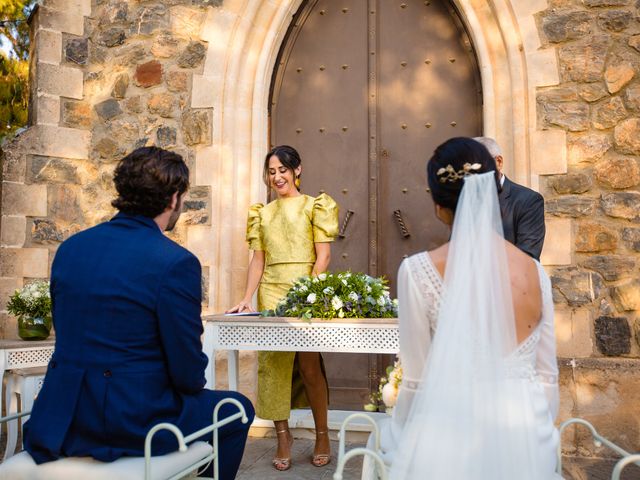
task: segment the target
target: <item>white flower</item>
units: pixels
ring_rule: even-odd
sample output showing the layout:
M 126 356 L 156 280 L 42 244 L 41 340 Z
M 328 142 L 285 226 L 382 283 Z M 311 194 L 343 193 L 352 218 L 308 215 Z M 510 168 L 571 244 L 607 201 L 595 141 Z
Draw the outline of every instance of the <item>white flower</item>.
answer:
M 338 317 L 340 318 L 344 318 L 344 313 L 342 309 L 340 309 L 338 313 Z
M 384 403 L 387 407 L 393 407 L 396 403 L 398 394 L 398 390 L 392 383 L 388 383 L 383 386 L 381 393 L 382 395 L 382 399 Z
M 392 302 L 393 304 L 393 305 L 397 307 L 399 304 L 399 302 L 397 298 L 395 300 L 394 298 Z
M 317 298 L 315 293 L 310 293 L 307 297 L 307 299 L 306 299 L 308 303 L 314 303 L 316 301 L 316 297 Z
M 379 296 L 377 300 L 378 307 L 379 306 L 384 306 L 386 302 L 384 296 Z
M 333 295 L 335 292 L 333 288 L 329 286 L 330 287 L 326 287 L 323 291 L 324 294 L 329 295 Z
M 348 284 L 348 282 L 344 279 L 343 278 L 342 282 L 346 287 Z
M 348 298 L 354 302 L 356 302 L 358 301 L 358 297 L 357 293 L 353 292 L 350 292 L 348 296 Z
M 319 280 L 318 277 L 314 277 L 312 281 L 314 283 L 318 283 Z
M 296 312 L 298 309 L 299 308 L 295 305 L 293 305 L 290 310 L 293 312 Z
M 322 273 L 317 276 L 317 278 L 321 281 L 325 281 L 327 277 L 328 276 L 324 273 Z
M 334 296 L 331 301 L 332 307 L 336 310 L 338 310 L 342 308 L 343 307 L 343 303 L 341 299 L 337 296 Z
M 42 294 L 38 291 L 36 291 L 33 293 L 33 297 L 35 298 L 39 298 L 41 295 Z
M 366 293 L 371 293 L 372 289 L 369 285 L 366 285 L 365 289 Z
M 302 292 L 306 292 L 308 291 L 308 287 L 305 285 L 300 285 L 299 287 L 299 291 Z
M 375 299 L 373 297 L 369 296 L 367 296 L 365 300 L 369 303 L 373 305 L 376 303 Z

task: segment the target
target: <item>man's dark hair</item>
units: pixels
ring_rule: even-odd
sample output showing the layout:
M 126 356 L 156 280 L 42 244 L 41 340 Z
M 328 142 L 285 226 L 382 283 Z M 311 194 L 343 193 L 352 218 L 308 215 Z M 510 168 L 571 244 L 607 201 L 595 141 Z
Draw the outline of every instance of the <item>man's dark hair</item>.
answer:
M 495 160 L 488 151 L 484 145 L 470 138 L 462 137 L 456 137 L 448 140 L 437 147 L 433 155 L 427 164 L 427 178 L 433 200 L 436 204 L 450 209 L 455 213 L 464 182 L 462 176 L 454 181 L 441 181 L 442 175 L 437 174 L 443 169 L 451 168 L 456 172 L 464 170 L 464 164 L 479 164 L 480 168 L 467 172 L 471 174 L 476 174 L 494 171 L 498 192 L 501 188 Z
M 182 157 L 176 153 L 156 147 L 142 147 L 135 150 L 123 158 L 116 167 L 114 174 L 114 184 L 119 196 L 111 204 L 123 213 L 134 215 L 142 215 L 147 217 L 154 218 L 162 213 L 170 204 L 172 195 L 177 192 L 180 196 L 189 188 L 189 170 Z

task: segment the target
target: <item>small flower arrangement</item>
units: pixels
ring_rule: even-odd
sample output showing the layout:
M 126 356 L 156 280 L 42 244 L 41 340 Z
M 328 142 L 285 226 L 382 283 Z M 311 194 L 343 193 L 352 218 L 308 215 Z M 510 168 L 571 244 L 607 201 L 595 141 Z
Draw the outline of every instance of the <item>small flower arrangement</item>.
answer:
M 386 412 L 390 414 L 397 401 L 400 384 L 401 386 L 403 372 L 400 360 L 396 357 L 394 364 L 387 367 L 386 372 L 387 376 L 381 378 L 378 391 L 370 395 L 370 403 L 364 406 L 365 411 L 377 411 L 381 407 L 380 402 L 384 403 Z
M 52 323 L 51 316 L 51 307 L 50 286 L 48 281 L 38 280 L 24 286 L 23 288 L 16 290 L 7 303 L 7 311 L 18 318 L 19 336 L 24 339 L 28 340 L 43 339 L 49 336 Z
M 341 272 L 343 273 L 323 273 L 313 277 L 302 277 L 293 284 L 285 298 L 280 301 L 275 310 L 264 312 L 266 316 L 298 317 L 307 319 L 316 318 L 328 319 L 333 318 L 388 318 L 397 317 L 397 301 L 390 298 L 387 282 L 384 278 L 375 278 L 362 273 Z

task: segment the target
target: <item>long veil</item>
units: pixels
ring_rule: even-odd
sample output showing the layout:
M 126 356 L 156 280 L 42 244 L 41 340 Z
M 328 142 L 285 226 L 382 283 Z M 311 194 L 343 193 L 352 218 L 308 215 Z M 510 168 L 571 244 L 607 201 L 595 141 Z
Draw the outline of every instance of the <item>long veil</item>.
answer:
M 517 347 L 510 282 L 494 172 L 466 176 L 455 216 L 445 275 L 445 291 L 439 312 L 437 329 L 419 389 L 404 427 L 390 474 L 390 479 L 407 480 L 417 479 L 458 480 L 541 480 L 537 470 L 539 455 L 531 400 L 523 382 L 512 381 L 513 367 L 510 355 Z

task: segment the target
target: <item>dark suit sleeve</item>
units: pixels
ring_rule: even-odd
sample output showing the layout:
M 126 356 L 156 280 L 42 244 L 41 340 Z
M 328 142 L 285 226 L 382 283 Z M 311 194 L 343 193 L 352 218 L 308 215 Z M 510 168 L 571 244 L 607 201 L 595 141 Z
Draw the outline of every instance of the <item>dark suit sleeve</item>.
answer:
M 208 360 L 202 350 L 201 336 L 203 332 L 201 317 L 201 267 L 199 261 L 193 255 L 189 254 L 183 256 L 171 265 L 166 274 L 159 292 L 157 307 L 160 335 L 168 366 L 169 375 L 175 388 L 182 393 L 191 394 L 199 392 L 206 383 L 204 373 Z
M 539 261 L 543 246 L 545 234 L 544 211 L 544 200 L 542 196 L 535 192 L 531 193 L 520 209 L 515 227 L 516 231 L 515 245 L 520 249 Z

